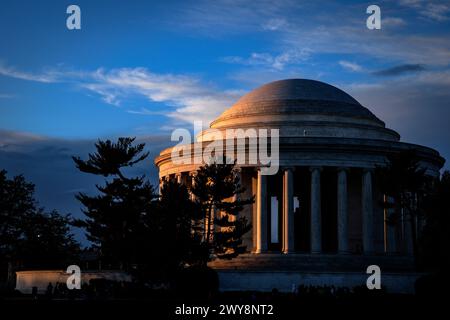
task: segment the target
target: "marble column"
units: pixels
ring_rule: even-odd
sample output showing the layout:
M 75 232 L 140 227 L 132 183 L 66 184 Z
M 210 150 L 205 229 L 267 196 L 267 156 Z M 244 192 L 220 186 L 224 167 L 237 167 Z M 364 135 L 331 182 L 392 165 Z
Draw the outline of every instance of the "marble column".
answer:
M 190 197 L 193 202 L 195 199 L 195 195 L 193 194 L 191 189 L 195 187 L 195 177 L 197 172 L 195 171 L 193 171 L 189 173 L 190 177 Z
M 159 196 L 163 195 L 162 194 L 162 188 L 164 184 L 166 179 L 164 178 L 166 177 L 161 177 L 159 180 Z
M 374 221 L 373 214 L 373 201 L 372 178 L 372 173 L 369 169 L 364 169 L 362 179 L 362 224 L 363 250 L 364 254 L 373 254 L 374 250 L 374 234 L 373 225 Z
M 256 222 L 257 234 L 256 253 L 262 253 L 267 251 L 267 176 L 261 174 L 261 170 L 258 170 L 257 177 L 257 193 L 256 197 L 257 213 L 257 224 Z
M 294 252 L 294 222 L 293 199 L 294 185 L 293 170 L 290 168 L 286 168 L 283 174 L 283 228 L 282 251 L 286 254 Z
M 178 184 L 182 184 L 182 173 L 178 173 L 177 175 L 176 173 L 176 180 Z
M 348 232 L 348 198 L 347 175 L 347 168 L 338 168 L 337 185 L 337 214 L 338 236 L 338 253 L 343 254 L 349 253 Z
M 322 242 L 321 209 L 321 167 L 310 167 L 311 175 L 311 237 L 311 253 L 321 253 L 322 249 Z

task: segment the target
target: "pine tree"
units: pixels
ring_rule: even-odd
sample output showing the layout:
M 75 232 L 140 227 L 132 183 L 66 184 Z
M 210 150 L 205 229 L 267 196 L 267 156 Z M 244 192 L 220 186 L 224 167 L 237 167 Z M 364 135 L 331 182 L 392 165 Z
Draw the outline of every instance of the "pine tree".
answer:
M 99 141 L 95 144 L 96 152 L 89 155 L 89 160 L 82 160 L 78 157 L 72 157 L 80 171 L 103 176 L 111 179 L 106 181 L 104 186 L 96 186 L 100 195 L 90 196 L 80 192 L 76 197 L 85 206 L 83 211 L 87 218 L 86 220 L 77 220 L 75 225 L 85 228 L 87 232 L 87 238 L 100 248 L 102 259 L 106 262 L 121 268 L 129 269 L 130 265 L 139 263 L 142 256 L 141 251 L 142 243 L 149 240 L 142 237 L 150 236 L 146 231 L 142 231 L 155 206 L 156 195 L 153 186 L 146 180 L 144 176 L 129 178 L 124 175 L 124 170 L 147 158 L 148 153 L 143 152 L 144 144 L 133 145 L 135 138 L 119 138 L 115 144 L 109 140 Z
M 246 190 L 241 186 L 239 175 L 234 163 L 228 164 L 224 158 L 223 164 L 213 162 L 204 166 L 197 170 L 191 190 L 200 209 L 201 214 L 201 218 L 197 220 L 197 233 L 200 229 L 203 233 L 203 243 L 208 249 L 209 253 L 220 258 L 233 258 L 242 253 L 247 249 L 242 242 L 242 236 L 250 230 L 251 226 L 245 217 L 240 217 L 239 214 L 243 209 L 245 205 L 253 203 L 254 201 L 253 197 L 244 199 L 240 195 Z

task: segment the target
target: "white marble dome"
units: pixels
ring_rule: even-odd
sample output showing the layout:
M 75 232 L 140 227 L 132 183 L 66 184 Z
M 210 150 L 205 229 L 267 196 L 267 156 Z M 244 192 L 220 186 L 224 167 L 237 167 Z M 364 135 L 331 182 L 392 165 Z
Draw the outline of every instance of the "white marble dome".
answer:
M 252 91 L 244 96 L 212 122 L 210 128 L 224 130 L 228 128 L 280 128 L 280 136 L 287 137 L 299 137 L 304 136 L 317 137 L 361 138 L 394 141 L 399 141 L 400 135 L 394 131 L 386 128 L 384 122 L 377 118 L 374 114 L 345 92 L 331 85 L 319 81 L 303 79 L 288 79 L 268 83 Z M 203 141 L 213 139 L 211 130 L 206 130 L 199 136 Z

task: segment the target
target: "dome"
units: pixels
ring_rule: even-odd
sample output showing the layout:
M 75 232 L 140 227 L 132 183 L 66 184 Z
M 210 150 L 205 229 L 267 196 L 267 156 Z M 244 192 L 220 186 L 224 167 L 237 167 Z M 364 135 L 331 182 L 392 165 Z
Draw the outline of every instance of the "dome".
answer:
M 232 106 L 211 123 L 210 128 L 214 129 L 243 128 L 280 128 L 280 136 L 291 137 L 306 136 L 337 137 L 379 139 L 399 141 L 399 135 L 395 132 L 386 128 L 384 122 L 377 118 L 374 114 L 345 92 L 329 84 L 319 81 L 304 79 L 288 79 L 271 82 L 255 89 L 242 97 Z M 199 135 L 203 139 L 208 139 L 210 129 Z
M 279 100 L 306 100 L 329 101 L 341 102 L 350 104 L 359 105 L 357 101 L 345 92 L 333 86 L 326 83 L 314 80 L 302 79 L 286 79 L 272 82 L 264 85 L 252 91 L 241 98 L 237 103 L 238 104 L 262 101 Z

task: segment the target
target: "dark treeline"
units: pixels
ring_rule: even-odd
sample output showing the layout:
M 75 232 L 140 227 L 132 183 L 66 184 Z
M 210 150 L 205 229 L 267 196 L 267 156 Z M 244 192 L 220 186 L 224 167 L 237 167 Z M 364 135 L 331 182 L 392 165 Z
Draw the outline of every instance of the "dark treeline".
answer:
M 6 171 L 2 170 L 0 174 L 0 260 L 1 268 L 0 281 L 12 281 L 15 270 L 26 268 L 65 268 L 69 262 L 77 258 L 79 251 L 79 245 L 74 239 L 70 231 L 71 219 L 69 215 L 63 215 L 55 211 L 48 212 L 39 207 L 34 197 L 34 185 L 28 182 L 20 175 L 8 179 Z

